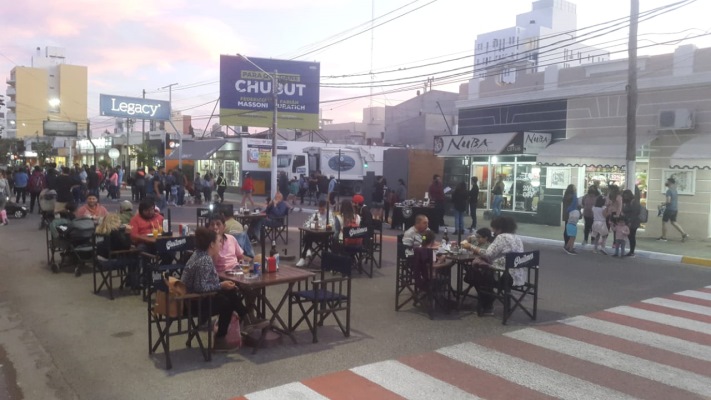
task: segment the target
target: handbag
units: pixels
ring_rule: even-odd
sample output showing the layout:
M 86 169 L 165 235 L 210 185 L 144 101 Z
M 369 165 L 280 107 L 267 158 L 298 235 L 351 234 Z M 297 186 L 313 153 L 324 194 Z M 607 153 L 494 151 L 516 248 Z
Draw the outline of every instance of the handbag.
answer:
M 187 294 L 187 287 L 182 281 L 172 276 L 164 276 L 163 279 L 168 291 L 160 290 L 156 290 L 156 300 L 154 310 L 157 314 L 165 315 L 172 318 L 176 318 L 183 315 L 184 303 L 182 299 L 178 300 L 174 299 L 177 297 L 183 296 Z
M 658 207 L 658 217 L 662 217 L 666 210 L 666 204 L 660 204 Z

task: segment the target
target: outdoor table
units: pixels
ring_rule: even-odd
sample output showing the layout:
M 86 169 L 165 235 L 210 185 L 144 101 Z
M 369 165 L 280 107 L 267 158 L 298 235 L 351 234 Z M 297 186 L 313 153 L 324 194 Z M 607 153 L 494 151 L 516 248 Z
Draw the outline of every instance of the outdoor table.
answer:
M 266 318 L 266 308 L 270 311 L 269 323 L 272 330 L 288 335 L 295 344 L 297 342 L 292 333 L 292 329 L 282 318 L 279 313 L 282 308 L 287 301 L 293 289 L 294 285 L 298 282 L 306 280 L 316 275 L 312 272 L 281 263 L 278 271 L 267 273 L 265 272 L 258 275 L 239 273 L 239 269 L 234 270 L 238 273 L 233 274 L 229 271 L 225 271 L 218 274 L 220 279 L 235 282 L 239 289 L 253 294 L 256 300 L 246 306 L 262 317 Z M 286 289 L 279 302 L 276 307 L 274 306 L 266 295 L 266 288 L 278 285 L 287 285 Z M 262 307 L 257 307 L 258 303 Z
M 406 206 L 398 205 L 393 208 L 393 213 L 391 223 L 391 227 L 396 228 L 401 227 L 402 230 L 406 230 L 414 225 L 416 215 L 421 214 L 427 216 L 429 221 L 428 228 L 436 233 L 439 233 L 439 220 L 437 210 L 431 206 L 407 206 L 412 212 L 408 218 L 403 215 L 403 210 Z
M 324 252 L 328 250 L 328 246 L 331 239 L 335 232 L 333 229 L 329 229 L 321 228 L 317 229 L 304 227 L 299 227 L 300 237 L 300 254 L 303 254 L 304 240 L 304 236 L 307 234 L 313 236 L 312 256 L 307 267 L 310 266 L 313 261 L 316 257 L 322 258 Z
M 250 226 L 254 223 L 262 219 L 266 218 L 266 213 L 262 212 L 258 213 L 251 213 L 247 214 L 235 212 L 233 215 L 238 222 L 244 226 L 246 225 Z
M 172 232 L 170 233 L 172 234 L 168 235 L 159 234 L 157 238 L 151 233 L 152 234 L 137 235 L 139 236 L 132 237 L 139 241 L 139 242 L 150 245 L 154 245 L 156 243 L 156 239 L 159 238 L 174 238 L 182 236 L 177 232 Z
M 475 295 L 469 295 L 468 292 L 464 294 L 463 283 L 463 278 L 466 271 L 466 266 L 472 263 L 479 256 L 471 252 L 467 252 L 465 253 L 450 253 L 446 254 L 446 258 L 456 263 L 457 264 L 456 283 L 454 290 L 457 302 L 457 308 L 460 309 L 464 302 L 468 297 L 477 298 Z

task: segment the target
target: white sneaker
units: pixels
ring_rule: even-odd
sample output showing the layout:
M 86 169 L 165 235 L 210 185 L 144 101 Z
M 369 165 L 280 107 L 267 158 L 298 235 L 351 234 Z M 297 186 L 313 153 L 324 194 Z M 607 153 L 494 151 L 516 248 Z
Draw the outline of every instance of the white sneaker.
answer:
M 311 250 L 309 250 L 311 249 L 307 250 L 306 256 L 307 258 L 311 258 L 313 255 Z
M 299 258 L 301 259 L 297 262 L 296 266 L 299 267 L 304 267 L 306 264 L 306 260 L 303 258 Z

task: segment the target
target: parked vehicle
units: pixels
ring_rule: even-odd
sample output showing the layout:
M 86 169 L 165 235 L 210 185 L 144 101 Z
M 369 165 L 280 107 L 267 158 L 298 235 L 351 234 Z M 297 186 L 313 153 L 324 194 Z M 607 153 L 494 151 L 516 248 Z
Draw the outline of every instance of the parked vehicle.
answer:
M 5 209 L 9 218 L 11 216 L 17 219 L 24 218 L 28 213 L 28 209 L 26 206 L 22 206 L 13 202 L 6 202 Z

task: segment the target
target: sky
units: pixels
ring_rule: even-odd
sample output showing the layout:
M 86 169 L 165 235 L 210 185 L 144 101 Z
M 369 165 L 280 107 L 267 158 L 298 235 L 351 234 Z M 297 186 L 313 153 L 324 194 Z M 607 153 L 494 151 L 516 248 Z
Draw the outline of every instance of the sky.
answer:
M 4 3 L 0 19 L 3 35 L 0 45 L 0 71 L 7 77 L 14 66 L 29 66 L 36 47 L 55 46 L 66 48 L 67 63 L 88 66 L 88 113 L 94 132 L 113 128 L 113 118 L 99 116 L 99 93 L 139 97 L 145 88 L 148 98 L 168 100 L 168 89 L 159 89 L 174 83 L 172 93 L 173 109 L 191 115 L 195 129 L 204 129 L 218 121 L 210 116 L 219 96 L 219 55 L 224 54 L 321 62 L 321 115 L 336 122 L 361 122 L 363 107 L 394 105 L 413 97 L 429 75 L 435 78 L 434 89 L 454 91 L 472 77 L 474 42 L 478 34 L 514 26 L 517 14 L 530 11 L 532 1 L 528 0 L 249 0 L 62 0 L 25 0 Z M 711 47 L 711 0 L 684 0 L 678 9 L 664 9 L 653 15 L 646 12 L 681 0 L 640 0 L 641 13 L 650 17 L 639 25 L 639 56 L 672 52 L 680 44 L 694 44 L 700 47 Z M 623 0 L 577 0 L 578 35 L 588 34 L 586 44 L 609 48 L 613 59 L 626 58 L 627 27 L 593 38 L 589 31 L 609 26 L 600 24 L 629 16 L 631 2 Z M 442 78 L 460 72 L 460 77 Z

